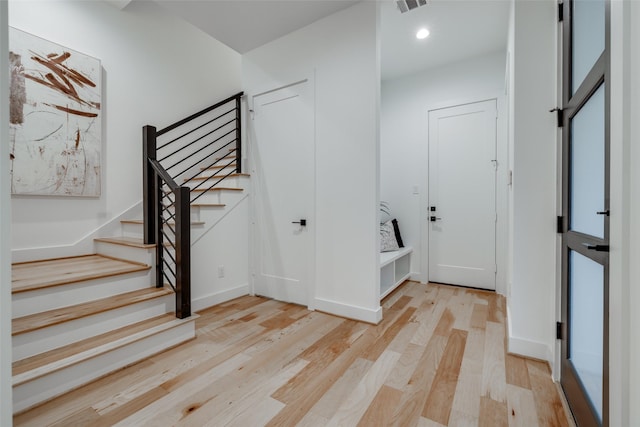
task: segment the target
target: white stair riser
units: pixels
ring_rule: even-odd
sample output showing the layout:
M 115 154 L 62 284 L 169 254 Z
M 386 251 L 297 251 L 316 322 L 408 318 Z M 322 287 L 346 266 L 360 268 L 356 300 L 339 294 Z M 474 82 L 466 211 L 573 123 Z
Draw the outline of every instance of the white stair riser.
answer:
M 141 238 L 143 235 L 143 224 L 122 223 L 122 237 L 130 237 Z M 201 228 L 203 224 L 195 224 L 191 226 L 193 230 L 194 229 Z M 167 227 L 166 233 L 170 233 L 170 231 Z M 175 225 L 171 227 L 175 229 Z
M 123 259 L 148 265 L 152 265 L 155 261 L 155 248 L 142 248 L 97 241 L 95 243 L 96 253 L 111 257 Z
M 206 203 L 225 204 L 227 208 L 231 205 L 235 204 L 247 194 L 247 190 L 241 191 L 223 191 L 217 191 L 209 192 L 205 193 L 197 199 L 194 203 Z
M 201 172 L 198 177 L 204 178 L 211 177 L 214 173 L 218 176 L 214 179 L 216 180 L 230 173 L 236 173 L 236 165 L 231 165 L 221 169 L 209 169 Z M 222 166 L 230 162 L 226 159 L 219 163 L 219 166 Z M 227 183 L 228 178 L 223 181 Z
M 128 345 L 100 355 L 13 388 L 13 412 L 23 411 L 31 407 L 88 383 L 98 378 L 151 356 L 195 337 L 195 327 L 193 321 L 184 323 L 178 326 L 134 342 Z
M 19 360 L 101 334 L 141 321 L 170 312 L 174 312 L 175 304 L 175 294 L 171 294 L 150 300 L 93 315 L 51 326 L 31 332 L 18 335 L 12 337 L 13 351 L 13 361 Z
M 230 176 L 220 182 L 215 186 L 229 187 L 242 188 L 248 185 L 249 180 L 249 176 Z M 207 180 L 204 184 L 200 185 L 202 182 L 202 180 L 191 181 L 186 184 L 191 188 L 206 189 L 219 180 L 217 179 L 219 178 Z M 202 175 L 202 177 L 206 177 L 208 175 Z M 226 171 L 225 174 L 230 172 Z
M 142 224 L 121 223 L 122 231 L 122 236 L 125 237 L 142 238 L 144 234 L 143 228 Z
M 79 304 L 128 292 L 151 287 L 153 280 L 152 269 L 149 270 L 121 275 L 52 287 L 14 294 L 12 296 L 12 317 L 16 318 L 67 306 Z

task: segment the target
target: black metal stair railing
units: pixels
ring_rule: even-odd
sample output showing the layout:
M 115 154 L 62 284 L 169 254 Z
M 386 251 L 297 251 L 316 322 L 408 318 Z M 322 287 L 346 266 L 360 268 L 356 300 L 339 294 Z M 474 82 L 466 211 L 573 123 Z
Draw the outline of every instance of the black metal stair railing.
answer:
M 156 244 L 156 287 L 163 287 L 166 283 L 174 289 L 176 297 L 176 317 L 185 318 L 191 316 L 191 284 L 190 251 L 191 203 L 219 184 L 226 178 L 242 171 L 241 122 L 241 98 L 244 93 L 240 92 L 203 110 L 158 131 L 154 126 L 143 126 L 143 199 L 144 243 Z M 201 177 L 210 171 L 210 175 Z

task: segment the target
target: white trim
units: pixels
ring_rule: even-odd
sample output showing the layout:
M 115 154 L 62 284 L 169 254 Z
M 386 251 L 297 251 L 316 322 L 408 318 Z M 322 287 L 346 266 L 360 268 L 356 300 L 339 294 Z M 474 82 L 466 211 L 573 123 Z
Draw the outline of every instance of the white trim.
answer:
M 632 342 L 637 333 L 631 329 L 630 319 L 636 309 L 632 296 L 637 284 L 630 276 L 630 271 L 637 261 L 630 257 L 630 251 L 635 239 L 631 234 L 634 218 L 631 210 L 634 182 L 631 178 L 637 165 L 632 163 L 631 154 L 635 142 L 631 136 L 632 129 L 635 131 L 634 100 L 631 93 L 636 83 L 635 67 L 633 61 L 637 61 L 636 46 L 631 48 L 633 27 L 631 13 L 636 10 L 634 2 L 611 1 L 610 6 L 610 68 L 611 76 L 609 81 L 610 101 L 610 224 L 609 234 L 611 250 L 609 260 L 609 425 L 616 426 L 636 425 L 639 420 L 632 417 L 632 413 L 637 410 L 631 391 L 639 378 L 632 378 L 632 366 L 637 365 L 630 356 Z M 638 15 L 636 11 L 634 15 L 636 23 Z
M 231 300 L 243 296 L 249 295 L 249 283 L 244 283 L 246 284 L 216 292 L 192 300 L 192 312 L 197 312 L 205 309 Z
M 374 324 L 378 324 L 382 319 L 382 307 L 379 306 L 378 308 L 374 310 L 369 308 L 361 307 L 320 298 L 315 298 L 315 308 L 316 310 L 342 317 L 361 321 Z
M 553 358 L 552 350 L 546 344 L 510 336 L 508 340 L 508 353 L 546 361 L 551 365 L 551 361 Z
M 0 425 L 12 426 L 12 388 L 9 379 L 11 375 L 12 346 L 11 341 L 11 260 L 10 256 L 11 240 L 11 204 L 9 178 L 9 144 L 5 143 L 8 139 L 9 113 L 9 80 L 4 71 L 9 69 L 8 60 L 8 1 L 0 1 L 0 67 L 3 77 L 0 81 L 0 139 L 0 191 L 0 397 Z
M 508 205 L 508 149 L 506 120 L 508 115 L 505 96 L 501 91 L 471 98 L 461 98 L 437 103 L 427 106 L 426 113 L 427 126 L 419 154 L 422 165 L 428 165 L 429 159 L 428 128 L 428 118 L 429 112 L 442 109 L 492 100 L 496 101 L 497 116 L 496 131 L 496 154 L 498 161 L 498 168 L 496 178 L 496 208 L 498 216 L 496 227 L 496 257 L 497 271 L 495 292 L 505 296 L 507 291 Z M 429 272 L 429 225 L 426 219 L 429 211 L 429 168 L 424 166 L 421 170 L 420 211 L 420 235 L 421 255 L 418 266 L 411 266 L 418 273 L 412 273 L 412 279 L 428 284 Z

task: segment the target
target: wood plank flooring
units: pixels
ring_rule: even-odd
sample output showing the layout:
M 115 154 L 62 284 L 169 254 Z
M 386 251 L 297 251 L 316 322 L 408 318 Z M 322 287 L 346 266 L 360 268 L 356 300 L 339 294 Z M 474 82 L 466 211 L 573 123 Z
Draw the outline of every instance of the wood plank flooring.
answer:
M 17 426 L 265 426 L 571 426 L 557 388 L 545 363 L 507 354 L 505 348 L 505 299 L 493 293 L 447 286 L 407 282 L 384 300 L 384 321 L 375 326 L 307 310 L 302 307 L 257 297 L 242 297 L 199 313 L 196 339 L 113 374 L 15 417 Z

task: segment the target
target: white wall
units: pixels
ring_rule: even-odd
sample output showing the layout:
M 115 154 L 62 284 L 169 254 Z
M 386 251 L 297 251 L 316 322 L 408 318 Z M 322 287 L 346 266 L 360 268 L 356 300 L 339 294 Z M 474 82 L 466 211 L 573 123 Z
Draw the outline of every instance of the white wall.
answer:
M 10 252 L 10 203 L 9 162 L 9 145 L 3 142 L 8 141 L 8 132 L 9 116 L 8 109 L 9 89 L 9 80 L 7 74 L 3 72 L 0 81 L 0 142 L 0 193 L 0 425 L 9 427 L 12 423 L 11 351 L 11 275 Z M 0 1 L 0 70 L 8 70 L 8 17 L 7 2 Z
M 404 244 L 413 247 L 412 262 L 413 279 L 428 282 L 428 245 L 423 245 L 423 237 L 428 229 L 427 216 L 428 177 L 426 172 L 428 163 L 428 110 L 475 101 L 498 98 L 499 121 L 498 126 L 498 153 L 499 165 L 497 199 L 499 210 L 498 239 L 498 260 L 499 266 L 498 291 L 504 294 L 506 287 L 506 187 L 506 110 L 504 104 L 505 67 L 505 52 L 491 54 L 467 60 L 382 83 L 381 109 L 380 180 L 381 192 L 380 199 L 389 203 L 393 216 L 397 218 Z M 414 193 L 417 186 L 419 194 Z
M 551 0 L 538 1 L 515 1 L 514 19 L 513 50 L 509 55 L 513 63 L 513 94 L 513 139 L 510 143 L 513 154 L 513 233 L 512 237 L 513 257 L 512 282 L 508 302 L 510 330 L 509 351 L 546 360 L 553 364 L 555 337 L 554 333 L 556 289 L 556 156 L 557 132 L 555 115 L 548 112 L 557 102 L 556 78 L 557 74 L 556 52 L 557 22 L 556 14 L 557 4 Z
M 200 208 L 200 220 L 205 222 L 206 231 L 194 239 L 195 232 L 192 232 L 191 262 L 192 302 L 192 311 L 198 311 L 249 293 L 249 200 L 246 190 L 239 201 L 230 199 L 222 201 L 227 205 L 221 216 L 217 213 L 215 208 L 210 212 L 206 212 L 207 208 Z M 219 267 L 223 269 L 223 277 L 219 277 Z
M 126 210 L 141 200 L 142 126 L 148 123 L 161 128 L 241 90 L 240 55 L 180 19 L 171 17 L 153 1 L 134 1 L 122 10 L 102 1 L 38 1 L 10 0 L 9 5 L 9 21 L 10 25 L 100 59 L 103 67 L 103 189 L 100 198 L 62 198 L 13 196 L 12 246 L 15 258 L 25 259 L 32 248 L 61 246 L 56 253 L 68 254 L 69 248 L 98 227 Z
M 626 425 L 640 425 L 640 391 L 640 366 L 637 362 L 640 358 L 640 309 L 640 277 L 640 242 L 640 143 L 640 123 L 637 119 L 640 115 L 640 56 L 640 2 L 630 2 L 631 13 L 627 15 L 630 19 L 625 27 L 631 33 L 630 44 L 622 55 L 631 58 L 631 66 L 627 82 L 630 86 L 631 101 L 629 111 L 625 118 L 630 121 L 631 129 L 630 137 L 624 140 L 629 148 L 629 163 L 628 168 L 629 174 L 630 192 L 629 233 L 622 233 L 629 240 L 629 256 L 627 260 L 629 269 L 629 278 L 625 285 L 629 291 L 627 310 L 629 314 L 629 320 L 628 335 L 621 338 L 628 341 L 629 347 L 628 355 L 623 366 L 629 369 L 628 375 L 624 370 L 617 376 L 621 384 L 611 384 L 617 387 L 619 395 L 612 395 L 611 400 L 619 396 L 623 403 L 622 412 L 628 415 L 630 422 Z M 625 418 L 621 416 L 619 425 L 624 425 Z M 614 23 L 611 28 L 616 28 Z
M 293 81 L 315 72 L 316 91 L 315 95 L 316 193 L 316 245 L 314 302 L 309 303 L 317 309 L 372 322 L 379 321 L 381 314 L 378 298 L 379 291 L 378 230 L 378 182 L 379 50 L 377 38 L 378 6 L 375 2 L 363 2 L 323 19 L 244 55 L 243 60 L 243 81 L 248 91 Z
M 640 240 L 640 143 L 640 123 L 637 119 L 640 115 L 640 54 L 640 2 L 630 2 L 630 11 L 627 15 L 629 19 L 625 28 L 631 33 L 630 44 L 622 55 L 631 59 L 631 66 L 626 83 L 630 85 L 630 90 L 624 93 L 631 93 L 629 113 L 624 116 L 630 122 L 631 130 L 630 137 L 624 140 L 629 150 L 629 164 L 627 169 L 629 173 L 630 192 L 629 233 L 622 233 L 629 240 L 629 256 L 626 261 L 629 269 L 629 278 L 624 286 L 629 290 L 628 303 L 625 308 L 629 314 L 629 324 L 626 336 L 620 338 L 629 342 L 627 357 L 623 366 L 629 369 L 628 375 L 624 370 L 617 376 L 620 384 L 611 382 L 617 389 L 619 394 L 611 396 L 611 400 L 617 397 L 623 402 L 622 412 L 628 415 L 630 422 L 626 425 L 640 425 L 640 390 L 640 366 L 637 362 L 640 358 L 640 309 L 640 276 Z M 619 425 L 623 425 L 627 418 L 621 417 Z M 614 23 L 611 28 L 616 28 Z

